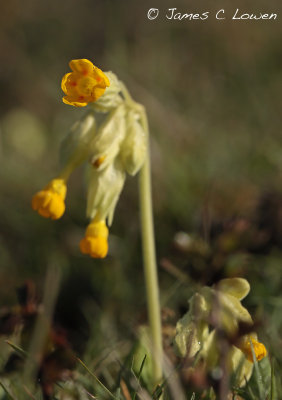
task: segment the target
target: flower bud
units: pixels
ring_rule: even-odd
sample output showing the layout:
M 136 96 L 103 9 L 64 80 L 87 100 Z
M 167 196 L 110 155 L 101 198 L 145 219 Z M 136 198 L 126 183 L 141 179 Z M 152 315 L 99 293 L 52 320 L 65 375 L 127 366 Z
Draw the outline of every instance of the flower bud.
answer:
M 54 179 L 42 190 L 38 192 L 33 196 L 32 201 L 32 208 L 45 218 L 58 219 L 62 216 L 65 210 L 65 205 L 64 201 L 66 196 L 66 192 L 67 190 L 65 182 L 63 179 Z

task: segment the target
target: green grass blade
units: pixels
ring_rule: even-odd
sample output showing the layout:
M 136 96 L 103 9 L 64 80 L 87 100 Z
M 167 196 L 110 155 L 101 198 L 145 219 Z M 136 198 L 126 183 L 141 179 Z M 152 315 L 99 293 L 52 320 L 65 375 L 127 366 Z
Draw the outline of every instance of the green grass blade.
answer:
M 89 370 L 89 369 L 83 362 L 83 361 L 78 358 L 77 359 L 78 361 L 85 369 L 96 381 L 110 397 L 116 400 L 120 400 L 115 396 L 114 396 L 106 386 L 95 376 L 93 372 Z
M 28 355 L 28 353 L 17 345 L 13 344 L 11 341 L 7 340 L 5 342 L 17 352 L 22 358 L 26 358 Z
M 275 400 L 275 380 L 274 367 L 274 363 L 272 359 L 271 366 L 271 385 L 270 400 Z
M 147 356 L 146 353 L 143 359 L 137 375 L 136 374 L 136 378 L 138 382 L 139 385 L 140 383 L 140 379 L 142 372 L 146 359 Z M 137 391 L 135 391 L 133 395 L 132 400 L 135 400 L 137 393 Z
M 0 386 L 2 387 L 4 391 L 7 396 L 8 399 L 11 400 L 16 400 L 9 392 L 6 388 L 2 382 L 0 382 Z

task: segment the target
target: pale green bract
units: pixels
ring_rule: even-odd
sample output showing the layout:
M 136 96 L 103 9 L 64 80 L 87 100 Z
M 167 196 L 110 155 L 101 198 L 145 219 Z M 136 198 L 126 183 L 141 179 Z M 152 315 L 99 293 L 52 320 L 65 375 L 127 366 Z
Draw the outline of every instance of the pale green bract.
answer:
M 124 104 L 122 104 L 112 111 L 109 114 L 105 121 L 101 125 L 91 143 L 91 154 L 93 154 L 91 161 L 92 164 L 97 159 L 101 157 L 105 157 L 105 159 L 101 165 L 96 170 L 101 170 L 111 164 L 118 155 L 120 151 L 121 142 L 124 140 L 127 133 L 126 118 L 126 108 Z

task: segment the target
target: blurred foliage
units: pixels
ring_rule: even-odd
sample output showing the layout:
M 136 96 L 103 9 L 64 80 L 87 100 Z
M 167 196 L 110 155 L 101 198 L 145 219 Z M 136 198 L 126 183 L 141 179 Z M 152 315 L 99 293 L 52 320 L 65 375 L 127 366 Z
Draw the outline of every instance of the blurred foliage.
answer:
M 140 390 L 139 381 L 131 372 L 130 350 L 135 342 L 139 325 L 146 321 L 145 299 L 139 227 L 137 179 L 128 179 L 116 211 L 110 239 L 110 256 L 102 261 L 89 259 L 80 254 L 78 246 L 86 224 L 84 212 L 86 200 L 83 168 L 73 174 L 68 188 L 67 213 L 57 222 L 42 219 L 30 209 L 31 196 L 57 174 L 58 168 L 58 148 L 71 124 L 86 111 L 65 106 L 61 100 L 60 82 L 70 59 L 89 58 L 105 71 L 112 70 L 128 85 L 137 101 L 145 105 L 150 121 L 156 235 L 162 304 L 176 314 L 173 321 L 166 325 L 167 330 L 187 308 L 187 300 L 200 284 L 211 284 L 224 277 L 239 276 L 247 278 L 251 285 L 251 292 L 245 303 L 256 322 L 259 336 L 269 350 L 273 376 L 281 376 L 282 360 L 281 331 L 282 190 L 281 86 L 282 82 L 281 16 L 282 6 L 278 0 L 256 2 L 237 0 L 236 4 L 205 0 L 193 6 L 183 0 L 134 2 L 127 0 L 63 0 L 59 2 L 38 0 L 12 0 L 1 4 L 0 23 L 1 102 L 0 117 L 0 221 L 0 271 L 2 316 L 11 313 L 10 328 L 22 315 L 11 310 L 17 302 L 15 290 L 27 280 L 34 283 L 40 304 L 48 267 L 55 265 L 61 269 L 62 281 L 54 316 L 54 324 L 64 328 L 71 348 L 117 397 L 129 390 L 132 396 Z M 86 391 L 108 399 L 103 387 L 81 367 L 72 375 L 75 380 L 62 385 L 62 398 L 90 398 Z M 214 13 L 223 7 L 230 18 L 237 8 L 246 12 L 277 12 L 278 20 L 250 21 L 215 20 Z M 171 6 L 183 13 L 211 11 L 209 19 L 204 21 L 168 21 L 164 15 Z M 181 382 L 189 399 L 196 393 L 204 393 L 198 376 L 193 385 L 182 377 Z M 23 394 L 12 397 L 10 389 L 17 378 L 4 376 L 1 398 L 22 398 Z M 244 400 L 257 398 L 256 380 L 245 389 L 237 390 Z M 1 367 L 7 362 L 10 348 L 1 337 Z M 157 20 L 147 20 L 147 10 L 157 6 L 161 11 Z M 277 393 L 281 392 L 281 381 L 276 380 Z M 203 398 L 212 398 L 212 394 L 206 390 Z M 170 333 L 167 338 L 167 353 L 170 349 Z M 268 378 L 268 390 L 275 380 Z

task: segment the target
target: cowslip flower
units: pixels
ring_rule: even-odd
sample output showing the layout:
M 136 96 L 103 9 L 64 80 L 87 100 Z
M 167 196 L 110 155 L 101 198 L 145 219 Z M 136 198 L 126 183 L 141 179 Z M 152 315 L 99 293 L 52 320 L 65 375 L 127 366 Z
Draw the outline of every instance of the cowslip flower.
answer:
M 85 236 L 80 242 L 80 247 L 82 254 L 88 254 L 95 258 L 104 258 L 108 251 L 108 243 L 107 241 L 109 233 L 106 225 L 104 220 L 97 222 L 93 222 L 89 224 L 86 230 Z
M 242 306 L 241 301 L 249 292 L 250 288 L 249 283 L 244 279 L 240 278 L 222 279 L 215 287 L 204 287 L 189 300 L 190 308 L 188 312 L 179 320 L 176 327 L 175 346 L 177 352 L 180 356 L 197 357 L 197 362 L 203 362 L 208 371 L 213 371 L 220 365 L 219 342 L 220 332 L 224 332 L 226 336 L 232 339 L 238 334 L 240 324 L 244 324 L 251 327 L 253 323 L 251 316 L 245 307 Z M 256 333 L 253 332 L 242 337 L 230 346 L 229 352 L 226 356 L 230 372 L 236 373 L 237 384 L 240 386 L 244 385 L 247 379 L 251 377 L 253 366 L 253 349 L 255 358 L 259 361 L 268 354 L 263 343 L 258 342 Z M 211 320 L 216 318 L 216 328 L 211 327 Z
M 70 105 L 81 107 L 85 106 L 89 103 L 95 101 L 104 94 L 105 90 L 110 84 L 108 77 L 98 68 L 92 64 L 93 63 L 86 59 L 80 59 L 76 60 L 73 60 L 68 64 L 73 72 L 65 74 L 62 80 L 61 87 L 66 96 L 63 97 L 63 102 Z
M 253 363 L 253 356 L 252 347 L 257 360 L 258 361 L 262 360 L 267 354 L 267 351 L 263 343 L 258 342 L 257 338 L 255 334 L 251 334 L 253 335 L 245 336 L 238 345 L 239 349 L 243 352 L 249 361 Z
M 32 206 L 40 215 L 57 219 L 63 215 L 66 190 L 63 196 L 59 197 L 52 182 L 64 182 L 65 188 L 68 179 L 73 170 L 87 160 L 88 172 L 88 188 L 86 216 L 91 220 L 85 232 L 85 236 L 80 242 L 80 248 L 81 252 L 95 258 L 104 258 L 108 251 L 108 228 L 112 223 L 116 205 L 125 182 L 126 174 L 135 175 L 143 165 L 147 149 L 147 136 L 143 124 L 144 111 L 143 107 L 132 100 L 124 86 L 112 72 L 103 72 L 86 59 L 70 61 L 70 66 L 73 72 L 66 74 L 62 80 L 62 88 L 66 95 L 63 99 L 64 103 L 80 107 L 89 104 L 89 111 L 73 125 L 69 133 L 63 141 L 61 147 L 61 160 L 63 167 L 57 178 L 50 182 L 43 191 L 37 193 L 33 198 Z M 103 118 L 99 118 L 99 125 L 96 119 L 96 113 L 104 113 Z M 53 198 L 52 202 L 43 201 L 42 198 Z
M 67 190 L 65 182 L 63 179 L 54 179 L 46 185 L 45 188 L 34 195 L 32 199 L 32 208 L 38 212 L 42 216 L 46 218 L 50 218 L 55 220 L 60 218 L 63 214 L 65 210 L 65 204 L 64 202 L 66 195 Z

